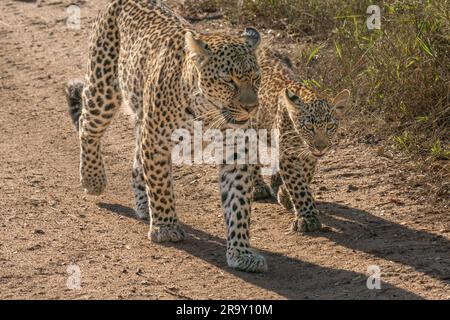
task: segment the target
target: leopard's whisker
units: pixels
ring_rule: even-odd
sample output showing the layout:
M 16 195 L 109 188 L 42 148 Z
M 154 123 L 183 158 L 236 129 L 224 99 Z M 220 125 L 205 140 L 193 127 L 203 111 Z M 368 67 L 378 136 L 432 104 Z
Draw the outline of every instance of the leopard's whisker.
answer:
M 208 118 L 217 114 L 220 114 L 220 111 L 215 109 L 211 110 L 210 110 L 201 115 L 200 115 L 195 118 L 190 120 L 191 121 L 197 121 L 203 119 L 203 120 Z
M 215 118 L 215 119 L 211 121 L 210 126 L 209 124 L 208 129 L 218 129 L 219 127 L 219 126 L 223 124 L 223 122 L 227 120 L 226 118 L 226 114 L 225 117 L 223 114 L 219 114 L 219 116 Z M 219 124 L 220 122 L 220 125 Z
M 296 136 L 296 131 L 287 131 L 289 132 L 285 132 L 279 136 L 279 138 L 280 140 L 286 136 L 289 136 L 289 138 L 298 138 L 297 134 Z

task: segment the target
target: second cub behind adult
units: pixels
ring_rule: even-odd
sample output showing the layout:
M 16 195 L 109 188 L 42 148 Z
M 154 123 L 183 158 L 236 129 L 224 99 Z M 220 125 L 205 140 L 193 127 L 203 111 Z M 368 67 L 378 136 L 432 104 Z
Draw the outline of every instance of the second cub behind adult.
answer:
M 309 186 L 313 176 L 318 159 L 325 155 L 331 147 L 350 94 L 349 90 L 344 90 L 332 99 L 310 89 L 299 80 L 292 69 L 289 60 L 273 50 L 265 48 L 260 56 L 260 65 L 262 69 L 261 87 L 259 92 L 260 104 L 256 121 L 259 129 L 279 129 L 279 171 L 272 176 L 272 185 L 270 189 L 265 183 L 260 173 L 254 179 L 255 189 L 253 198 L 257 200 L 276 195 L 279 203 L 289 210 L 295 210 L 296 216 L 292 228 L 297 231 L 314 231 L 320 229 L 321 225 L 317 215 L 318 211 Z

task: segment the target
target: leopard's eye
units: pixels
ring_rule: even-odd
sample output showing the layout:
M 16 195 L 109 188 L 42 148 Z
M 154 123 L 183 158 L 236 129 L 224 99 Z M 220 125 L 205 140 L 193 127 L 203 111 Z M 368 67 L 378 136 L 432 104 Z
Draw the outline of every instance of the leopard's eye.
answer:
M 227 83 L 232 83 L 234 82 L 231 76 L 224 76 L 220 78 L 221 80 Z
M 222 72 L 220 73 L 219 74 L 219 80 L 227 85 L 228 85 L 233 88 L 237 87 L 236 86 L 236 84 L 231 75 L 223 72 Z
M 237 90 L 237 85 L 234 80 L 230 77 L 228 78 L 220 78 L 220 81 L 230 88 L 234 90 Z
M 331 130 L 330 131 L 335 129 L 336 128 L 336 124 L 334 123 L 328 123 L 326 127 L 327 130 Z
M 220 71 L 219 70 L 218 75 L 219 79 L 227 81 L 231 81 L 232 80 L 232 76 L 228 72 Z

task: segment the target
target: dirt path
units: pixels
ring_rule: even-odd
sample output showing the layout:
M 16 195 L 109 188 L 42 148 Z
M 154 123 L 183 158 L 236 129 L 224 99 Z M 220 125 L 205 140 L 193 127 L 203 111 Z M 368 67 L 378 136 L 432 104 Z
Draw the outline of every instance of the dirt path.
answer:
M 380 156 L 373 146 L 358 143 L 343 137 L 339 147 L 322 161 L 314 186 L 322 214 L 322 220 L 329 230 L 309 235 L 290 234 L 288 228 L 291 216 L 276 204 L 260 203 L 254 205 L 252 225 L 252 244 L 266 256 L 270 270 L 264 274 L 248 274 L 231 270 L 225 265 L 224 228 L 217 189 L 215 169 L 210 167 L 178 168 L 175 173 L 178 212 L 188 231 L 188 239 L 180 244 L 157 245 L 147 240 L 148 224 L 132 218 L 133 201 L 130 185 L 133 139 L 131 122 L 126 115 L 119 116 L 106 138 L 105 147 L 109 186 L 106 193 L 98 198 L 84 195 L 78 183 L 78 143 L 67 113 L 62 88 L 67 79 L 83 76 L 87 55 L 87 41 L 93 18 L 105 1 L 82 1 L 82 29 L 78 31 L 67 30 L 64 23 L 66 5 L 72 1 L 45 0 L 39 5 L 19 1 L 3 0 L 0 4 L 0 251 L 0 298 L 50 298 L 54 299 L 119 298 L 160 299 L 197 298 L 273 298 L 304 299 L 331 298 L 384 299 L 427 298 L 450 299 L 450 229 L 448 208 L 434 208 L 427 205 L 427 198 L 413 174 L 402 168 L 401 159 Z M 366 289 L 367 269 L 369 265 L 379 265 L 383 285 L 379 291 Z M 81 290 L 67 289 L 67 267 L 73 263 L 81 269 Z

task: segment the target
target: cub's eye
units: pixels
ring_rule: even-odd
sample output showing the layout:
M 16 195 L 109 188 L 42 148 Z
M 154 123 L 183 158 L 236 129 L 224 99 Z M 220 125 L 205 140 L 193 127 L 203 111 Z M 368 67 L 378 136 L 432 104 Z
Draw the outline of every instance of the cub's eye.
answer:
M 253 75 L 253 80 L 259 80 L 261 76 L 261 70 L 257 70 Z
M 261 82 L 261 78 L 262 77 L 259 76 L 255 77 L 252 79 L 252 83 L 259 86 Z
M 313 124 L 309 122 L 305 123 L 305 126 L 307 130 L 313 130 L 314 128 Z
M 336 124 L 334 123 L 328 123 L 326 127 L 327 130 L 334 130 L 336 128 Z

